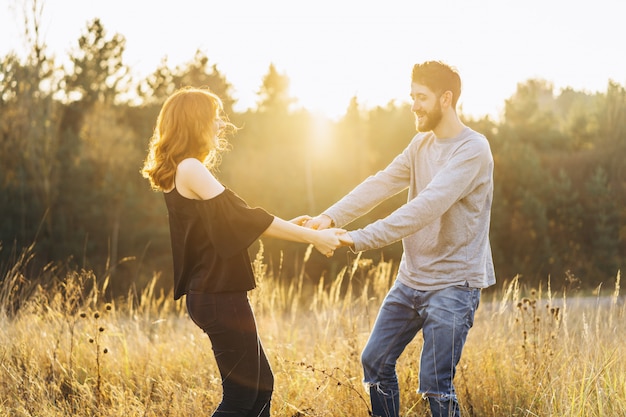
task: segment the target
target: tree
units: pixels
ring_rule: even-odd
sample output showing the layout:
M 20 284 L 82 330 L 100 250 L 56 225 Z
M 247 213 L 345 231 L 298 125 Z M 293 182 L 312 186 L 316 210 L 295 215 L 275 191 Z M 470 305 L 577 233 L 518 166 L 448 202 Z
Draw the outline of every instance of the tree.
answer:
M 343 162 L 339 168 L 345 171 L 339 174 L 346 177 L 351 185 L 355 185 L 371 174 L 369 164 L 368 154 L 370 153 L 370 148 L 367 142 L 366 137 L 367 122 L 363 113 L 359 105 L 357 97 L 352 97 L 348 107 L 344 116 L 339 122 L 337 126 L 335 145 L 334 146 L 339 148 L 338 152 L 344 155 L 350 155 L 350 158 L 342 158 Z
M 550 259 L 550 242 L 548 238 L 548 216 L 546 204 L 548 174 L 542 166 L 540 157 L 534 147 L 527 143 L 496 138 L 495 141 L 501 144 L 498 152 L 494 154 L 494 178 L 495 184 L 491 235 L 495 253 L 500 257 L 496 259 L 499 272 L 507 276 L 513 276 L 519 273 L 535 278 L 542 277 L 549 271 Z M 511 135 L 506 130 L 505 135 Z
M 116 34 L 109 38 L 100 20 L 96 18 L 88 23 L 86 32 L 78 39 L 78 48 L 71 52 L 70 57 L 73 66 L 67 73 L 65 80 L 66 93 L 69 101 L 80 101 L 83 107 L 90 107 L 99 101 L 112 103 L 128 90 L 128 83 L 130 82 L 129 69 L 123 62 L 123 56 L 126 40 L 122 35 Z
M 264 113 L 272 113 L 276 115 L 284 115 L 288 113 L 291 106 L 297 101 L 289 93 L 290 80 L 286 75 L 278 73 L 274 64 L 270 64 L 268 72 L 263 78 L 262 85 L 258 93 L 259 97 L 258 106 L 258 111 Z
M 208 88 L 222 99 L 225 114 L 231 114 L 235 101 L 232 96 L 232 86 L 218 69 L 216 64 L 210 65 L 208 57 L 198 49 L 192 60 L 174 69 L 169 68 L 167 57 L 163 58 L 158 68 L 142 82 L 139 85 L 137 90 L 146 105 L 155 104 L 159 106 L 179 88 L 189 86 L 200 88 Z
M 41 24 L 43 9 L 42 3 L 34 0 L 24 10 L 24 33 L 28 53 L 23 62 L 13 53 L 5 57 L 0 65 L 0 129 L 3 140 L 0 157 L 4 173 L 1 185 L 4 189 L 3 195 L 8 201 L 19 202 L 16 206 L 9 204 L 15 225 L 20 225 L 14 238 L 19 237 L 19 245 L 30 245 L 42 224 L 40 235 L 42 241 L 52 242 L 53 238 L 52 215 L 47 211 L 52 208 L 58 195 L 59 170 L 56 155 L 58 147 L 59 107 L 53 98 L 58 86 L 58 72 L 53 59 L 46 54 L 45 44 L 41 34 Z M 53 246 L 44 244 L 40 249 L 45 252 Z
M 586 149 L 592 149 L 595 145 L 595 141 L 599 134 L 599 109 L 597 97 L 583 92 L 578 92 L 570 88 L 565 88 L 556 99 L 556 113 L 560 121 L 560 131 L 567 140 L 567 144 L 563 149 L 576 151 Z
M 591 254 L 594 268 L 589 272 L 593 273 L 596 269 L 602 274 L 600 282 L 614 277 L 617 271 L 619 263 L 618 249 L 619 241 L 618 212 L 614 200 L 606 170 L 599 166 L 586 184 L 588 196 L 587 201 L 587 213 L 586 220 L 589 224 L 586 242 Z
M 584 242 L 582 241 L 584 221 L 584 210 L 580 202 L 580 195 L 573 186 L 571 180 L 564 169 L 560 169 L 556 178 L 550 178 L 549 188 L 551 197 L 547 201 L 547 213 L 549 225 L 549 236 L 551 244 L 550 264 L 555 268 L 551 270 L 552 275 L 556 272 L 560 276 L 564 276 L 565 271 L 570 270 L 579 276 L 584 272 Z
M 135 177 L 142 160 L 145 143 L 139 143 L 134 136 L 140 132 L 126 124 L 129 103 L 123 101 L 130 81 L 129 70 L 122 60 L 125 47 L 125 38 L 118 34 L 109 37 L 99 18 L 88 23 L 86 31 L 78 40 L 78 48 L 71 52 L 72 69 L 66 72 L 65 81 L 66 91 L 63 121 L 61 128 L 61 145 L 56 160 L 65 162 L 62 166 L 63 181 L 59 184 L 60 198 L 55 207 L 55 218 L 60 251 L 68 256 L 83 259 L 82 266 L 113 273 L 119 262 L 124 244 L 129 241 L 135 227 L 123 224 L 129 216 L 126 206 L 136 203 L 137 193 Z
M 552 85 L 544 80 L 528 80 L 527 82 L 518 84 L 516 93 L 509 99 L 505 101 L 505 110 L 504 114 L 505 124 L 508 130 L 509 138 L 523 141 L 531 144 L 538 149 L 551 149 L 562 146 L 563 138 L 558 129 L 555 112 L 555 103 Z
M 613 81 L 610 80 L 601 110 L 601 116 L 600 125 L 603 138 L 608 142 L 621 149 L 626 149 L 626 125 L 623 120 L 626 120 L 626 88 Z
M 378 106 L 368 112 L 367 117 L 367 124 L 366 145 L 369 151 L 367 155 L 368 165 L 367 170 L 369 175 L 380 169 L 388 165 L 397 154 L 407 147 L 416 133 L 414 115 L 410 110 L 410 106 L 405 104 L 399 105 L 392 101 L 385 106 Z

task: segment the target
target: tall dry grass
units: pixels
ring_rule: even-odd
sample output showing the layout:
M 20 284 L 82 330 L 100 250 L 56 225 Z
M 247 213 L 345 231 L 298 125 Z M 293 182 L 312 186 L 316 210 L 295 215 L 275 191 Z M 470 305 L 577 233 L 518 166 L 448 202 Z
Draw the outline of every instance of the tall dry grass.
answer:
M 158 276 L 142 292 L 109 302 L 101 299 L 108 282 L 87 271 L 48 270 L 47 285 L 34 285 L 25 272 L 25 258 L 5 269 L 0 287 L 0 416 L 208 416 L 220 401 L 220 381 L 207 337 L 187 319 L 183 302 L 174 302 L 171 296 L 155 290 Z M 464 416 L 626 416 L 626 347 L 624 343 L 625 305 L 619 293 L 619 273 L 610 293 L 591 298 L 572 298 L 549 287 L 526 290 L 517 278 L 499 285 L 499 289 L 484 294 L 455 379 Z M 261 246 L 254 263 L 260 286 L 250 294 L 261 335 L 276 376 L 272 416 L 368 416 L 370 403 L 361 383 L 360 353 L 366 341 L 379 306 L 394 277 L 395 264 L 385 261 L 375 262 L 358 256 L 336 276 L 323 278 L 314 286 L 303 271 L 286 283 L 267 269 Z M 426 404 L 416 392 L 421 335 L 407 347 L 398 364 L 403 416 L 428 416 Z

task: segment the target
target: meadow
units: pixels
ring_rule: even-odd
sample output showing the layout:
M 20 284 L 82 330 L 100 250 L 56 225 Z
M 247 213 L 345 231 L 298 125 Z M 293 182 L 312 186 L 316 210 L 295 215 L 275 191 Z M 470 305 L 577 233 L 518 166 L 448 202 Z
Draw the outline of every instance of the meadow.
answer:
M 0 416 L 122 416 L 173 417 L 210 415 L 220 400 L 220 381 L 208 338 L 187 318 L 184 303 L 157 289 L 160 278 L 157 274 L 148 286 L 112 301 L 104 298 L 110 280 L 88 271 L 44 269 L 49 285 L 26 285 L 29 281 L 21 258 L 5 271 L 0 290 Z M 549 281 L 537 288 L 527 288 L 521 278 L 501 279 L 496 288 L 484 293 L 455 378 L 463 416 L 626 416 L 625 305 L 619 289 L 620 274 L 614 280 L 585 298 L 571 296 L 565 289 L 551 289 Z M 276 377 L 272 416 L 280 417 L 369 416 L 369 400 L 361 382 L 360 354 L 369 334 L 379 306 L 394 277 L 397 264 L 357 257 L 336 275 L 313 280 L 303 272 L 311 250 L 300 261 L 302 271 L 289 279 L 269 269 L 261 247 L 253 263 L 259 285 L 250 295 L 263 341 Z M 419 334 L 400 358 L 398 372 L 401 385 L 401 416 L 429 416 L 425 401 L 416 393 L 421 339 Z

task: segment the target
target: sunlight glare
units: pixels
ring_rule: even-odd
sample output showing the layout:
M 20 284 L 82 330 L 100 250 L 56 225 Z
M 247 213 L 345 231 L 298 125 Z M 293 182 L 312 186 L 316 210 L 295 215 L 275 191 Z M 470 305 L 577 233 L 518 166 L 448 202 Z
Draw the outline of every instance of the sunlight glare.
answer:
M 334 157 L 333 153 L 332 132 L 332 124 L 327 117 L 321 114 L 315 114 L 311 116 L 311 121 L 308 134 L 308 143 L 309 155 L 316 163 Z

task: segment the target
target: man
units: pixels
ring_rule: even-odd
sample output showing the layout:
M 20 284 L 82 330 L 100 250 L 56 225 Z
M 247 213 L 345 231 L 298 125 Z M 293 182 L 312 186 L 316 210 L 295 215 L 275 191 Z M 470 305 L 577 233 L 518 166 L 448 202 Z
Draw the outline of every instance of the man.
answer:
M 418 132 L 404 151 L 383 170 L 368 178 L 338 202 L 305 224 L 314 228 L 340 227 L 361 216 L 383 201 L 408 187 L 408 201 L 388 216 L 360 229 L 348 232 L 341 240 L 356 252 L 380 248 L 399 240 L 403 242 L 403 254 L 395 282 L 385 298 L 361 358 L 364 371 L 364 383 L 369 387 L 373 416 L 399 417 L 399 388 L 395 367 L 398 357 L 421 329 L 424 340 L 420 361 L 418 392 L 428 399 L 433 416 L 460 416 L 453 380 L 461 352 L 478 306 L 481 289 L 496 283 L 489 239 L 489 231 L 493 186 L 493 158 L 486 138 L 463 124 L 456 113 L 456 106 L 461 90 L 460 77 L 454 69 L 440 62 L 430 61 L 414 65 L 412 73 L 411 94 Z

